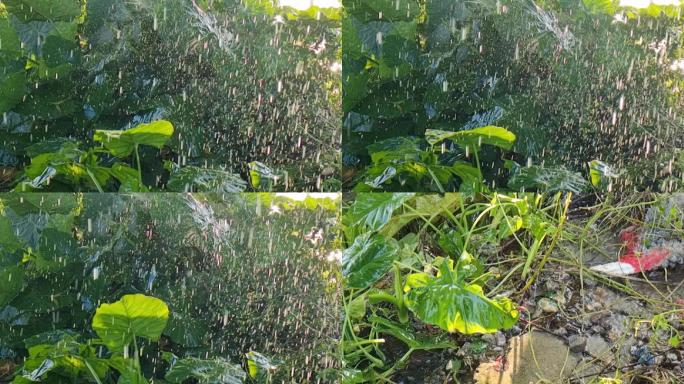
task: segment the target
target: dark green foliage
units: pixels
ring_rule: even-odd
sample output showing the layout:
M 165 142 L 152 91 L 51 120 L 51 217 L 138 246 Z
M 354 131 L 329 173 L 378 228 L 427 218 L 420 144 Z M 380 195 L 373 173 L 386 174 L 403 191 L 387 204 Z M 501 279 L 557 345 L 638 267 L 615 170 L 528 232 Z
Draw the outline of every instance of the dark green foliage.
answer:
M 671 190 L 681 183 L 681 168 L 672 167 L 684 145 L 681 134 L 682 117 L 671 112 L 682 108 L 681 73 L 675 68 L 681 55 L 682 25 L 678 7 L 652 5 L 646 9 L 620 8 L 616 1 L 476 1 L 470 2 L 431 0 L 370 3 L 364 0 L 346 0 L 343 24 L 343 105 L 344 109 L 343 152 L 346 190 L 451 191 L 473 189 L 471 179 L 484 181 L 486 186 L 520 188 L 521 176 L 509 184 L 510 174 L 504 166 L 506 159 L 552 169 L 563 164 L 572 180 L 577 172 L 588 176 L 590 161 L 597 160 L 610 165 L 624 177 L 611 182 L 611 188 Z M 477 160 L 454 144 L 442 145 L 435 158 L 424 142 L 491 125 L 502 126 L 517 137 L 513 145 L 482 146 Z M 465 160 L 480 170 L 480 176 L 468 169 L 455 172 L 454 163 Z M 378 160 L 379 152 L 384 160 L 389 150 L 395 154 L 391 163 Z M 525 188 L 546 189 L 544 185 L 529 183 Z M 583 189 L 574 181 L 568 190 Z

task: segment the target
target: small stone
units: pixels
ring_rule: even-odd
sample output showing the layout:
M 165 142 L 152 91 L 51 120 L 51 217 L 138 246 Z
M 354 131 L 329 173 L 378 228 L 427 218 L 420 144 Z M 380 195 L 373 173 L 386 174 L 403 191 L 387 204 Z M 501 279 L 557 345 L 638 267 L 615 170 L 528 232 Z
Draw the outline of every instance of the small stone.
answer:
M 537 304 L 537 308 L 541 310 L 543 313 L 554 314 L 552 313 L 557 313 L 559 310 L 558 304 L 554 301 L 548 298 L 541 298 L 538 302 Z
M 321 176 L 326 177 L 332 176 L 335 172 L 337 170 L 333 167 L 327 167 L 323 169 L 321 173 Z
M 676 363 L 678 362 L 678 358 L 677 354 L 671 352 L 666 354 L 666 357 L 669 362 Z
M 616 341 L 621 339 L 624 337 L 629 320 L 627 316 L 619 314 L 615 314 L 607 318 L 606 323 L 607 327 L 609 331 L 608 336 L 611 341 Z
M 499 331 L 494 334 L 495 340 L 495 345 L 499 347 L 503 347 L 506 343 L 506 339 L 505 335 L 501 332 Z
M 580 352 L 584 350 L 587 343 L 587 338 L 583 336 L 579 335 L 573 335 L 568 338 L 568 343 L 570 351 L 575 352 Z
M 481 339 L 491 345 L 492 343 L 493 345 L 496 341 L 495 336 L 492 334 L 483 334 L 481 337 Z
M 592 335 L 594 336 L 589 337 L 586 342 L 585 351 L 592 356 L 607 362 L 612 360 L 611 347 L 602 337 L 597 335 Z

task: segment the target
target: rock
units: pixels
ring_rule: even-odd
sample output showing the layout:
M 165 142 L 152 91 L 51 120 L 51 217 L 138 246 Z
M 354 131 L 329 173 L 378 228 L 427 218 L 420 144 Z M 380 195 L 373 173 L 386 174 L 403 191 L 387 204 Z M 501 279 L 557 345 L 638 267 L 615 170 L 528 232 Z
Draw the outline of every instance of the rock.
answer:
M 675 353 L 669 352 L 671 353 L 667 353 L 665 357 L 671 363 L 677 363 L 679 359 L 678 358 L 677 354 Z
M 554 301 L 548 298 L 542 298 L 538 301 L 537 306 L 537 308 L 541 310 L 544 313 L 550 314 L 557 313 L 559 310 L 558 304 Z
M 614 314 L 608 317 L 605 322 L 608 329 L 608 336 L 611 341 L 616 341 L 623 338 L 625 334 L 627 325 L 629 324 L 629 319 L 624 315 L 618 314 Z
M 579 335 L 573 335 L 568 338 L 568 344 L 570 351 L 578 353 L 583 351 L 584 350 L 587 343 L 587 338 L 583 336 Z
M 334 167 L 327 167 L 323 169 L 320 176 L 327 177 L 334 175 L 336 170 Z
M 586 340 L 585 351 L 592 356 L 601 360 L 605 362 L 610 362 L 613 357 L 611 351 L 611 347 L 602 337 L 597 335 L 593 335 Z
M 494 334 L 495 340 L 495 345 L 499 347 L 503 347 L 506 343 L 506 339 L 505 335 L 501 332 L 499 331 Z
M 491 345 L 494 344 L 495 344 L 496 340 L 494 335 L 492 334 L 483 334 L 481 337 L 481 339 Z
M 502 366 L 500 361 L 482 363 L 475 372 L 474 379 L 477 384 L 522 384 L 535 383 L 545 380 L 552 382 L 559 382 L 564 378 L 569 378 L 580 360 L 578 355 L 569 352 L 568 348 L 563 341 L 557 337 L 541 332 L 534 331 L 522 335 L 513 337 L 509 341 L 509 349 L 504 360 L 506 364 Z

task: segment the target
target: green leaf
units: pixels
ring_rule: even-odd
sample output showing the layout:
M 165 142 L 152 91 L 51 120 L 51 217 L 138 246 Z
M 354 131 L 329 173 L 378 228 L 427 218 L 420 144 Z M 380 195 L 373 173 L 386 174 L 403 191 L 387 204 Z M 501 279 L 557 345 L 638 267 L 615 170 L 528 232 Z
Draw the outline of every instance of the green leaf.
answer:
M 93 139 L 98 142 L 101 142 L 111 153 L 114 156 L 122 158 L 131 155 L 137 145 L 149 145 L 160 149 L 166 144 L 173 134 L 174 130 L 173 125 L 169 122 L 165 120 L 159 120 L 148 124 L 141 124 L 133 128 L 126 130 L 96 130 Z
M 353 244 L 343 252 L 342 261 L 343 275 L 347 280 L 347 287 L 364 289 L 373 284 L 387 273 L 390 269 L 399 252 L 399 246 L 396 240 L 379 235 L 372 235 L 368 233 L 356 238 Z
M 178 167 L 171 164 L 171 176 L 166 186 L 169 191 L 178 192 L 212 192 L 235 193 L 243 192 L 247 188 L 247 183 L 236 174 L 218 169 L 213 169 L 190 166 Z
M 15 30 L 12 26 L 10 22 L 9 18 L 4 18 L 0 17 L 0 51 L 5 55 L 13 56 L 18 57 L 21 52 L 21 42 Z M 14 55 L 9 55 L 11 53 Z
M 137 170 L 123 163 L 116 163 L 110 168 L 101 168 L 103 169 L 120 182 L 119 192 L 146 192 L 150 190 L 144 185 L 140 183 L 138 172 Z
M 138 367 L 135 359 L 127 358 L 121 355 L 116 355 L 107 360 L 106 359 L 107 364 L 118 371 L 120 375 L 117 384 L 147 384 L 148 382 L 142 374 Z
M 256 379 L 260 382 L 266 382 L 282 363 L 282 361 L 272 359 L 257 352 L 251 351 L 246 354 L 249 375 L 252 379 Z
M 412 286 L 408 286 L 409 290 L 406 296 L 406 305 L 419 318 L 426 323 L 435 325 L 449 332 L 457 331 L 464 334 L 485 333 L 492 333 L 502 329 L 508 329 L 515 324 L 519 315 L 510 299 L 501 297 L 494 299 L 485 298 L 481 286 L 461 282 L 447 262 L 440 267 L 441 275 L 436 277 L 432 276 L 428 279 L 421 281 L 416 280 Z
M 578 193 L 585 191 L 589 188 L 589 183 L 579 173 L 568 170 L 563 167 L 547 167 L 537 166 L 521 167 L 516 164 L 512 165 L 512 174 L 509 179 L 507 184 L 508 188 L 518 191 L 523 190 L 534 189 L 545 192 L 553 192 L 564 191 Z
M 401 341 L 409 347 L 415 350 L 428 350 L 435 349 L 456 348 L 457 346 L 444 335 L 418 335 L 410 325 L 399 324 L 378 316 L 370 316 L 368 321 L 372 323 L 375 330 L 380 333 L 388 334 Z
M 24 272 L 23 267 L 16 266 L 12 267 L 6 267 L 0 270 L 0 307 L 2 307 L 14 299 L 21 291 L 24 285 Z
M 365 294 L 356 297 L 348 304 L 347 311 L 349 318 L 356 320 L 360 320 L 365 316 L 366 312 L 367 299 Z
M 144 337 L 154 341 L 158 340 L 167 324 L 169 313 L 167 305 L 161 300 L 140 294 L 124 295 L 121 300 L 110 304 L 103 304 L 98 308 L 92 321 L 92 327 L 108 348 L 113 351 L 120 352 L 137 337 Z
M 595 187 L 600 187 L 607 188 L 610 184 L 612 179 L 619 177 L 621 173 L 615 169 L 611 166 L 601 161 L 597 160 L 592 160 L 589 164 L 590 174 L 590 178 L 591 184 Z
M 260 162 L 255 161 L 248 164 L 249 168 L 250 182 L 253 188 L 263 190 L 269 190 L 278 185 L 282 181 L 286 183 L 287 181 L 287 172 L 279 172 Z
M 512 147 L 516 139 L 516 135 L 504 128 L 492 126 L 483 127 L 467 130 L 453 132 L 447 131 L 430 129 L 426 130 L 425 135 L 426 140 L 432 145 L 434 145 L 448 139 L 461 146 L 465 147 L 478 148 L 482 144 L 487 144 L 496 146 L 508 150 Z
M 416 195 L 412 193 L 364 193 L 358 194 L 354 202 L 344 216 L 348 219 L 351 225 L 364 225 L 369 229 L 375 231 L 381 229 L 384 225 L 388 223 L 392 216 L 392 213 L 406 202 Z
M 72 20 L 81 14 L 81 5 L 79 0 L 4 0 L 3 2 L 7 7 L 8 11 L 12 14 L 16 15 L 19 19 L 24 21 L 31 20 L 36 20 L 65 21 Z
M 181 359 L 175 362 L 164 378 L 171 383 L 181 384 L 193 378 L 198 384 L 242 384 L 247 375 L 240 366 L 222 358 L 207 360 L 192 357 Z
M 10 111 L 14 107 L 21 101 L 24 95 L 27 82 L 26 73 L 22 70 L 18 70 L 18 71 L 7 73 L 0 72 L 0 114 Z

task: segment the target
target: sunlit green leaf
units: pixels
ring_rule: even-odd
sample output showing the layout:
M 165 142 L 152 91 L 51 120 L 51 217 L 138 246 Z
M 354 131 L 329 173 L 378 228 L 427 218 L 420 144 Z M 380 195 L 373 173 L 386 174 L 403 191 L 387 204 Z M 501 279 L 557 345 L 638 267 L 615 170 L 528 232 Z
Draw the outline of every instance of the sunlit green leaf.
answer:
M 419 280 L 420 284 L 413 284 L 407 294 L 406 299 L 406 305 L 419 318 L 426 323 L 435 325 L 449 332 L 458 332 L 466 334 L 483 333 L 493 333 L 499 330 L 511 328 L 517 321 L 518 313 L 510 299 L 501 297 L 490 299 L 485 296 L 480 286 L 463 282 L 457 277 L 452 269 L 442 266 L 440 276 Z
M 93 139 L 101 143 L 116 157 L 127 157 L 132 153 L 137 145 L 149 145 L 157 148 L 161 148 L 166 144 L 173 134 L 174 130 L 173 126 L 170 122 L 163 120 L 159 120 L 148 124 L 142 124 L 130 129 L 122 131 L 118 130 L 96 130 Z
M 168 307 L 164 302 L 156 298 L 138 294 L 123 296 L 121 300 L 110 304 L 102 304 L 97 310 L 92 322 L 92 327 L 110 350 L 119 352 L 132 342 L 135 337 L 143 337 L 154 341 L 158 340 L 166 326 L 169 315 Z
M 448 139 L 461 146 L 465 147 L 478 148 L 483 144 L 493 145 L 505 149 L 510 149 L 516 140 L 516 135 L 504 128 L 493 126 L 487 126 L 468 130 L 454 132 L 429 129 L 424 133 L 426 139 L 432 146 Z

